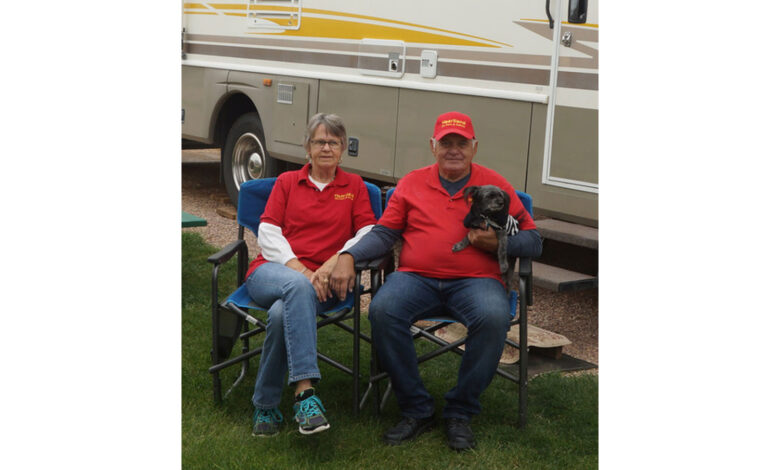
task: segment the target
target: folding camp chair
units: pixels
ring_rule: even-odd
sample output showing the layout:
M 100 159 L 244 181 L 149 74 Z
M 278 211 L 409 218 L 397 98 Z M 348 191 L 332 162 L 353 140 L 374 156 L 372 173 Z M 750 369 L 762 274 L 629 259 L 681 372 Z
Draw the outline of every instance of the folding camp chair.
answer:
M 207 259 L 213 264 L 212 285 L 212 365 L 209 369 L 213 379 L 213 397 L 217 404 L 223 400 L 220 371 L 238 363 L 242 364 L 239 376 L 224 395 L 225 397 L 242 381 L 249 371 L 249 359 L 261 353 L 262 346 L 250 350 L 249 338 L 265 331 L 267 324 L 252 311 L 267 315 L 266 309 L 251 300 L 244 279 L 248 266 L 248 251 L 244 236 L 244 229 L 248 227 L 256 236 L 260 219 L 277 178 L 266 178 L 247 181 L 241 185 L 238 200 L 237 217 L 238 227 L 238 239 Z M 366 267 L 360 263 L 356 268 L 357 275 L 353 292 L 331 310 L 321 314 L 317 324 L 318 329 L 326 325 L 333 324 L 351 333 L 353 337 L 352 368 L 318 352 L 319 359 L 353 377 L 353 412 L 359 413 L 359 340 L 371 341 L 368 336 L 360 333 L 359 301 L 355 302 L 355 295 L 359 296 L 369 291 L 363 291 L 360 282 L 361 273 Z M 238 253 L 236 290 L 220 303 L 218 296 L 219 289 L 218 282 L 219 267 Z M 372 209 L 377 219 L 381 216 L 381 190 L 375 185 L 366 182 Z M 240 354 L 230 357 L 234 346 L 239 338 L 243 343 Z M 351 327 L 343 321 L 353 319 Z
M 515 265 L 518 281 L 517 286 L 513 286 L 510 295 L 510 313 L 512 317 L 510 326 L 519 325 L 519 343 L 506 338 L 505 343 L 519 350 L 519 367 L 516 375 L 498 367 L 495 373 L 518 384 L 518 411 L 520 427 L 525 427 L 527 420 L 527 369 L 528 365 L 527 344 L 527 307 L 532 305 L 532 264 L 530 258 L 519 258 Z M 458 348 L 466 342 L 466 336 L 452 343 L 435 335 L 435 331 L 449 324 L 458 322 L 454 318 L 441 312 L 443 314 L 423 319 L 434 323 L 430 326 L 424 327 L 412 325 L 411 330 L 414 339 L 423 338 L 438 345 L 437 349 L 418 356 L 418 364 L 434 358 L 447 352 L 454 352 L 461 355 L 464 353 Z M 375 348 L 372 342 L 371 369 L 368 388 L 361 399 L 360 407 L 364 407 L 370 394 L 373 390 L 375 412 L 378 413 L 384 407 L 392 389 L 392 383 L 388 385 L 380 401 L 379 382 L 388 377 L 387 372 L 379 371 Z M 533 217 L 531 196 L 523 192 L 515 190 L 529 215 Z M 389 201 L 395 188 L 387 190 L 385 208 Z M 384 270 L 385 277 L 394 268 L 391 262 Z M 373 282 L 373 286 L 381 285 L 381 279 Z

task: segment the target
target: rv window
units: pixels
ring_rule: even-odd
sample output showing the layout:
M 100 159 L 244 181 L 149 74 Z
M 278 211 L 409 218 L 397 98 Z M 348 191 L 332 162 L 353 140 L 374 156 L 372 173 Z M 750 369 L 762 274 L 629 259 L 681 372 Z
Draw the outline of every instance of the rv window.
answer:
M 569 23 L 580 24 L 585 23 L 587 18 L 587 0 L 569 0 Z

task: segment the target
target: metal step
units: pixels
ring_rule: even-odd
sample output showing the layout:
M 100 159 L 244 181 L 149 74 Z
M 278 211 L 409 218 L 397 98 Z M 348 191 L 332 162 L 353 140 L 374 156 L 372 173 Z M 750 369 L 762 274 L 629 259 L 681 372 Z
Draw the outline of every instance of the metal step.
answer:
M 598 229 L 555 219 L 543 219 L 534 221 L 541 236 L 546 239 L 550 239 L 595 250 L 598 250 Z
M 533 279 L 534 285 L 550 290 L 560 292 L 565 292 L 589 289 L 598 287 L 598 277 L 576 272 L 534 261 L 533 264 Z

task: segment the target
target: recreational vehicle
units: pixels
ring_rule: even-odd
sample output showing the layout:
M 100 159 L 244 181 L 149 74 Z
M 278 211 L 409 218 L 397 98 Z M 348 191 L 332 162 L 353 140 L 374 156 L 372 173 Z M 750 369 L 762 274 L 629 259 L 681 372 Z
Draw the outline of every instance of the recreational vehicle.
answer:
M 535 214 L 591 228 L 598 227 L 598 0 L 494 0 L 479 2 L 462 0 L 388 1 L 368 0 L 241 0 L 228 3 L 182 3 L 182 139 L 221 148 L 221 174 L 228 193 L 235 202 L 240 184 L 249 179 L 276 175 L 290 164 L 305 164 L 303 137 L 308 117 L 318 112 L 336 113 L 345 119 L 349 148 L 344 152 L 342 168 L 391 186 L 411 170 L 433 163 L 428 145 L 436 115 L 453 109 L 471 115 L 480 147 L 476 161 L 503 174 L 514 187 L 532 195 Z

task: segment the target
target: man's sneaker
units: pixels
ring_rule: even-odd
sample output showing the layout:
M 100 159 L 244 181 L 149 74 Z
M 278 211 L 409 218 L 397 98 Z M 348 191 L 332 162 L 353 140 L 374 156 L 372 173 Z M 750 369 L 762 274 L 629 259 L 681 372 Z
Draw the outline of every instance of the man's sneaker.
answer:
M 409 417 L 403 417 L 401 421 L 395 426 L 387 431 L 383 436 L 383 441 L 389 445 L 398 445 L 406 441 L 412 440 L 416 439 L 419 435 L 427 431 L 431 430 L 436 418 L 433 415 L 429 417 L 421 419 L 417 419 Z
M 330 425 L 323 413 L 326 411 L 321 401 L 314 393 L 314 388 L 309 388 L 295 397 L 295 402 L 294 406 L 295 418 L 299 425 L 299 433 L 306 435 L 316 433 L 329 429 Z
M 469 425 L 469 420 L 461 418 L 446 418 L 445 423 L 446 433 L 449 446 L 453 449 L 459 451 L 473 448 L 477 445 L 472 431 Z
M 253 435 L 263 437 L 275 436 L 279 431 L 283 421 L 283 416 L 278 408 L 277 408 L 263 410 L 259 409 L 255 409 L 253 420 Z

